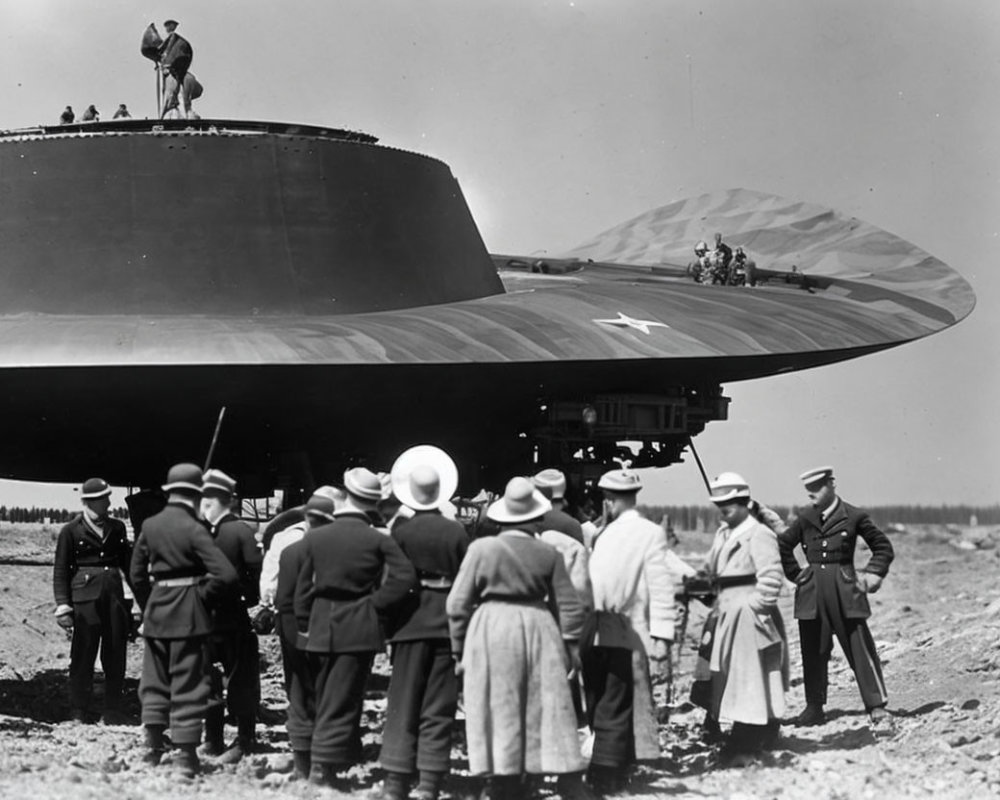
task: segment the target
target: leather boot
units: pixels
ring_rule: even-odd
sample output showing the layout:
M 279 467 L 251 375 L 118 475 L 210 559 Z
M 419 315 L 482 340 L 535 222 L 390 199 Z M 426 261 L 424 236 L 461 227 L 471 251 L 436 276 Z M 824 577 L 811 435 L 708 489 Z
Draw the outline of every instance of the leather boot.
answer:
M 805 708 L 794 720 L 793 724 L 797 726 L 811 726 L 823 724 L 826 720 L 826 716 L 822 705 L 815 703 L 807 703 Z
M 164 734 L 166 725 L 159 725 L 147 724 L 145 727 L 146 752 L 143 757 L 143 762 L 151 766 L 155 766 L 159 764 L 166 748 L 166 743 Z
M 438 800 L 446 772 L 440 772 L 420 770 L 419 775 L 419 782 L 412 796 L 414 800 Z
M 310 751 L 303 751 L 295 750 L 293 753 L 294 770 L 293 775 L 294 779 L 308 780 L 310 775 L 311 759 Z
M 200 762 L 197 753 L 197 745 L 193 744 L 186 744 L 182 745 L 178 745 L 178 752 L 173 758 L 172 764 L 176 767 L 183 777 L 190 778 L 196 777 L 200 772 Z
M 205 742 L 201 749 L 202 754 L 207 757 L 215 757 L 221 755 L 225 750 L 224 730 L 225 710 L 221 704 L 217 706 L 211 706 L 207 709 L 205 721 Z
M 372 800 L 406 800 L 409 794 L 410 776 L 407 774 L 388 771 L 386 774 L 381 787 L 370 796 Z
M 251 752 L 255 736 L 255 717 L 251 715 L 243 715 L 237 719 L 238 732 L 236 740 L 224 752 L 219 759 L 220 764 L 236 764 Z

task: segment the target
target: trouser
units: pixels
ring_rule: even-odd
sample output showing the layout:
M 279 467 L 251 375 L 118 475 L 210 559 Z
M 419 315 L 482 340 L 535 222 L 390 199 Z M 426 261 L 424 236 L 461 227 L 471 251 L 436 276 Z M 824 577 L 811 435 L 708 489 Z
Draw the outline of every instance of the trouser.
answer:
M 190 112 L 191 106 L 191 101 L 184 87 L 184 76 L 177 76 L 172 72 L 168 72 L 164 77 L 163 94 L 164 98 L 162 110 L 162 115 L 165 117 L 168 112 L 178 108 L 178 102 L 179 98 L 183 101 L 185 116 Z
M 260 698 L 260 672 L 258 642 L 257 635 L 250 630 L 232 630 L 211 635 L 208 640 L 208 656 L 210 661 L 211 693 L 209 699 L 209 707 L 225 707 L 228 712 L 236 717 L 249 716 L 255 717 Z
M 827 699 L 828 679 L 828 667 L 835 635 L 855 676 L 865 707 L 869 709 L 885 705 L 888 699 L 879 658 L 865 619 L 844 619 L 836 610 L 831 614 L 821 605 L 816 620 L 799 620 L 800 642 L 802 656 L 805 697 L 808 704 L 824 705 Z
M 594 734 L 594 744 L 591 763 L 599 766 L 622 767 L 629 765 L 635 760 L 633 721 L 634 682 L 632 664 L 632 651 L 628 649 L 595 646 L 582 651 L 581 656 L 589 722 Z
M 296 648 L 297 634 L 297 625 L 295 617 L 292 613 L 279 613 L 276 627 L 281 645 L 286 682 L 286 693 L 288 701 L 286 728 L 292 750 L 302 752 L 311 750 L 316 712 L 316 696 L 314 663 L 317 659 L 304 651 Z
M 374 657 L 373 651 L 346 653 L 324 653 L 315 655 L 316 717 L 311 746 L 312 763 L 332 764 L 339 769 L 349 767 L 361 759 L 360 725 L 364 690 Z
M 390 772 L 411 773 L 415 771 L 444 772 L 449 771 L 453 724 L 458 702 L 459 681 L 455 674 L 449 639 L 431 639 L 394 643 L 392 647 L 392 668 L 380 760 L 382 767 Z
M 105 679 L 105 691 L 104 706 L 105 710 L 118 709 L 121 704 L 126 662 L 127 640 L 130 628 L 130 612 L 125 606 L 124 596 L 119 592 L 104 592 L 95 600 L 74 604 L 74 622 L 69 673 L 69 700 L 71 708 L 84 711 L 90 703 L 93 687 L 95 661 L 99 651 Z
M 201 739 L 202 727 L 210 692 L 206 646 L 206 636 L 181 639 L 164 639 L 146 638 L 143 666 L 139 689 L 142 706 L 142 722 L 146 725 L 170 726 L 172 741 L 179 745 L 192 744 L 197 745 Z

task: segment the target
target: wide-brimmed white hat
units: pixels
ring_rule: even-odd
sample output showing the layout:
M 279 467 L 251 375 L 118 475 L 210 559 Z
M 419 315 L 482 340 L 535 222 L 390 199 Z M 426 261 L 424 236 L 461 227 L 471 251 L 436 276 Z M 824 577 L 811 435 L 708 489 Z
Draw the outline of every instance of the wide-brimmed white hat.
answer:
M 734 472 L 723 472 L 709 483 L 711 499 L 714 503 L 719 504 L 729 503 L 737 498 L 750 498 L 750 489 L 746 479 Z
M 381 485 L 376 474 L 364 467 L 357 467 L 345 471 L 344 476 L 344 486 L 348 494 L 359 500 L 373 503 L 381 499 Z
M 392 491 L 402 504 L 414 510 L 422 511 L 438 509 L 455 494 L 458 484 L 458 470 L 452 458 L 443 450 L 433 445 L 419 445 L 410 448 L 401 454 L 394 463 L 391 470 L 391 479 Z
M 503 496 L 488 507 L 487 516 L 490 520 L 502 524 L 513 524 L 530 521 L 539 518 L 552 508 L 551 502 L 538 490 L 534 486 L 530 479 L 523 477 L 515 477 L 508 482 Z

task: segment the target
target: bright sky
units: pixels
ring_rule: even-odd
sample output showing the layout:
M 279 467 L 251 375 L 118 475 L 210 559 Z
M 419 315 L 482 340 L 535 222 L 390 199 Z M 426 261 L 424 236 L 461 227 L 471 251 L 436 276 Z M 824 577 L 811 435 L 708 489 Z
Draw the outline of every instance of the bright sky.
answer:
M 1000 5 L 993 0 L 879 0 L 634 1 L 446 0 L 344 0 L 339 3 L 177 0 L 173 2 L 0 0 L 0 128 L 55 122 L 66 103 L 79 113 L 94 102 L 106 118 L 124 101 L 136 117 L 155 115 L 154 72 L 138 50 L 145 24 L 174 17 L 195 51 L 192 69 L 206 88 L 196 107 L 203 116 L 304 122 L 366 130 L 391 146 L 424 152 L 447 161 L 461 184 L 490 251 L 559 253 L 641 212 L 702 192 L 744 187 L 818 203 L 852 214 L 913 242 L 960 271 L 974 285 L 979 305 L 968 320 L 938 336 L 842 365 L 725 387 L 733 400 L 729 422 L 712 424 L 695 443 L 710 473 L 734 469 L 748 477 L 758 498 L 779 504 L 804 501 L 796 475 L 812 465 L 834 464 L 843 496 L 856 503 L 999 503 L 1000 375 L 1000 247 L 1000 105 Z M 651 474 L 644 502 L 702 502 L 705 494 L 693 462 Z M 7 483 L 11 499 L 22 503 L 23 487 Z

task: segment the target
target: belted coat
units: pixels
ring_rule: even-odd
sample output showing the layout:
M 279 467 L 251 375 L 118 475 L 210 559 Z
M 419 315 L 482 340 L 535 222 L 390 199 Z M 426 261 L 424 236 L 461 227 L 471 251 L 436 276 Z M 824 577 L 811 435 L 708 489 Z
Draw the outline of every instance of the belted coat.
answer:
M 840 608 L 844 617 L 850 619 L 867 619 L 871 613 L 867 593 L 858 585 L 854 559 L 857 538 L 862 538 L 871 550 L 871 557 L 862 570 L 885 578 L 894 556 L 893 547 L 887 536 L 874 524 L 867 513 L 838 499 L 837 505 L 824 522 L 819 510 L 809 507 L 778 537 L 782 563 L 786 577 L 796 583 L 794 611 L 796 619 L 810 620 L 818 617 L 818 596 L 816 572 L 835 571 L 835 585 Z M 807 562 L 804 567 L 799 565 L 794 554 L 795 546 L 801 546 Z

